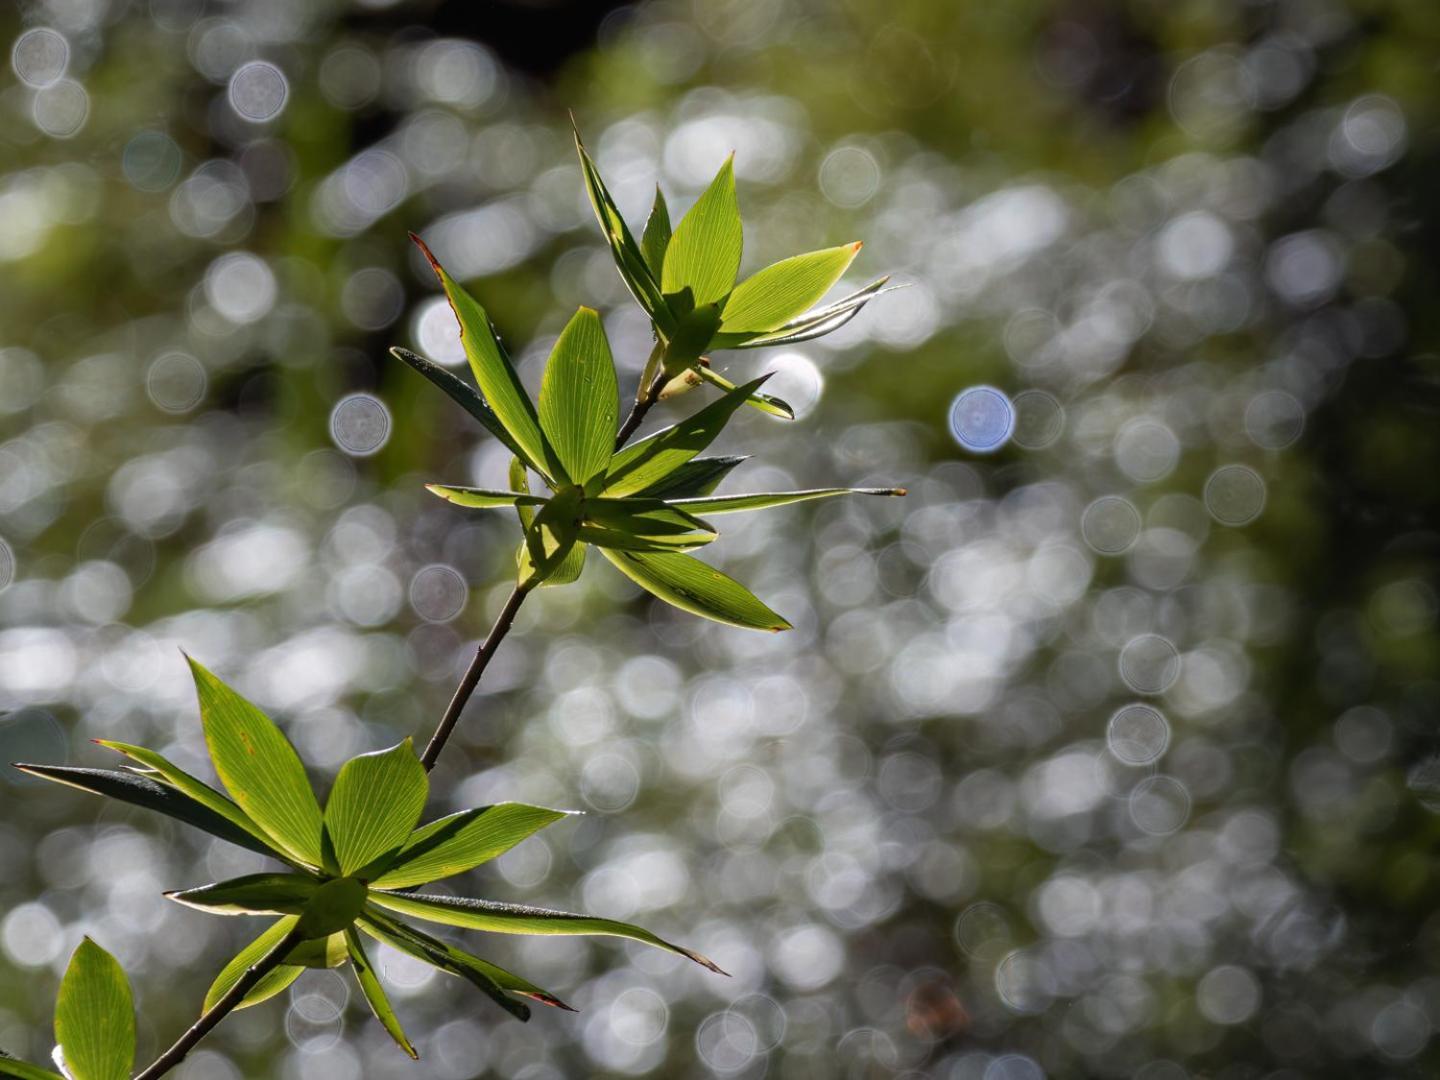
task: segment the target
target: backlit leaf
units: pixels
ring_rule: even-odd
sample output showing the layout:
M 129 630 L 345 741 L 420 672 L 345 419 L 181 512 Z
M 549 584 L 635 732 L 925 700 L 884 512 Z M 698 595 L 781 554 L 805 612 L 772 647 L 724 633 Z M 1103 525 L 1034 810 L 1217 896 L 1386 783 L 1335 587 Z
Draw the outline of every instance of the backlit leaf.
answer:
M 724 299 L 733 288 L 741 260 L 742 244 L 742 227 L 736 195 L 732 156 L 725 161 L 716 177 L 676 227 L 665 254 L 661 278 L 661 291 L 667 297 L 688 292 L 692 307 L 698 307 Z
M 434 821 L 415 831 L 391 866 L 371 884 L 374 889 L 400 889 L 427 883 L 464 872 L 499 856 L 533 834 L 571 813 L 514 802 L 508 802 L 459 812 Z
M 749 395 L 745 403 L 761 411 L 785 420 L 793 420 L 795 416 L 793 408 L 785 401 L 777 397 L 756 392 Z M 700 379 L 713 385 L 728 393 L 736 388 L 734 384 L 708 366 L 703 366 L 693 369 Z
M 856 243 L 795 256 L 765 267 L 735 287 L 724 308 L 723 329 L 730 332 L 771 332 L 812 307 L 838 282 L 859 251 L 861 243 Z
M 457 505 L 472 508 L 532 507 L 544 505 L 547 500 L 541 497 L 514 491 L 503 491 L 451 485 L 427 484 L 426 490 L 437 496 Z
M 404 348 L 392 347 L 390 353 L 421 374 L 463 408 L 513 453 L 521 453 L 519 446 L 478 392 L 449 371 Z
M 610 348 L 598 312 L 582 306 L 562 330 L 547 363 L 539 398 L 539 422 L 570 482 L 583 486 L 606 468 L 615 442 L 619 409 L 618 383 Z
M 667 205 L 662 192 L 657 184 L 654 202 L 642 234 L 641 245 L 642 253 L 655 281 L 659 281 L 662 271 L 665 252 L 671 239 L 672 231 Z
M 15 1059 L 0 1050 L 0 1077 L 11 1077 L 17 1080 L 66 1080 L 61 1075 L 50 1070 Z
M 719 514 L 781 506 L 800 502 L 846 495 L 899 496 L 906 494 L 905 489 L 887 488 L 825 488 L 773 493 L 754 493 L 714 497 L 672 500 L 671 505 L 694 514 Z
M 718 456 L 705 458 L 697 458 L 685 463 L 637 495 L 641 496 L 670 499 L 697 497 L 711 493 L 735 467 L 748 460 L 748 456 Z
M 836 302 L 793 319 L 772 332 L 764 334 L 719 332 L 712 343 L 712 348 L 755 348 L 802 342 L 823 336 L 841 327 L 853 318 L 875 297 L 905 286 L 886 287 L 887 276 Z
M 718 570 L 690 556 L 679 553 L 640 553 L 600 549 L 605 557 L 623 573 L 651 594 L 678 608 L 706 618 L 738 627 L 776 632 L 790 629 L 790 624 L 767 607 L 743 586 Z
M 599 546 L 634 551 L 686 550 L 714 541 L 717 534 L 713 527 L 693 516 L 661 500 L 640 498 L 610 499 L 586 500 L 586 520 L 580 528 L 580 540 Z
M 373 1013 L 394 1041 L 412 1060 L 418 1059 L 419 1055 L 405 1034 L 364 949 L 358 933 L 352 928 L 344 932 L 350 958 L 363 994 Z
M 186 890 L 172 891 L 164 894 L 168 899 L 212 914 L 233 915 L 255 915 L 259 914 L 300 915 L 316 892 L 319 880 L 308 875 L 284 873 L 256 873 Z
M 282 942 L 298 922 L 298 916 L 286 916 L 277 920 L 228 962 L 211 985 L 205 997 L 204 1010 L 208 1011 L 225 996 L 251 966 L 255 965 Z M 283 991 L 306 969 L 300 965 L 281 965 L 265 975 L 245 996 L 236 1008 L 245 1008 L 263 1001 Z
M 415 753 L 410 738 L 394 747 L 354 758 L 342 765 L 327 801 L 324 815 L 325 829 L 340 874 L 352 875 L 387 853 L 398 851 L 406 842 L 422 814 L 430 790 L 426 773 Z
M 109 953 L 86 937 L 73 954 L 61 983 L 55 1013 L 55 1035 L 64 1057 L 65 1068 L 75 1080 L 127 1080 L 133 1067 L 136 1039 L 134 1006 L 129 982 L 121 966 Z
M 322 816 L 302 763 L 286 737 L 268 717 L 196 661 L 187 657 L 194 677 L 206 739 L 212 761 L 227 790 L 251 820 L 291 856 L 311 866 L 321 866 Z

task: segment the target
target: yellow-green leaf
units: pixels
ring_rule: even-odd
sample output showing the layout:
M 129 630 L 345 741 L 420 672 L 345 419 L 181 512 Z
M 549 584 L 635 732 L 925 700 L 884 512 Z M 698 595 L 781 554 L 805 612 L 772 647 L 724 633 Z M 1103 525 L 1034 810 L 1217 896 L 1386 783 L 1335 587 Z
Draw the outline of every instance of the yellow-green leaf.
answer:
M 667 297 L 688 294 L 690 306 L 697 307 L 721 300 L 731 292 L 740 266 L 743 239 L 731 154 L 710 185 L 676 227 L 665 254 L 661 278 L 661 291 Z
M 543 431 L 571 483 L 583 486 L 606 468 L 615 442 L 619 409 L 618 384 L 611 352 L 599 315 L 593 309 L 581 307 L 562 331 L 547 362 L 539 398 L 539 418 Z
M 212 983 L 206 995 L 203 1008 L 207 1011 L 215 1006 L 243 976 L 247 970 L 261 960 L 281 943 L 298 922 L 298 916 L 286 916 L 277 920 L 229 961 Z M 268 999 L 286 989 L 305 969 L 300 965 L 281 965 L 269 972 L 247 993 L 237 1008 L 245 1008 Z
M 55 1014 L 55 1034 L 63 1056 L 66 1069 L 75 1080 L 128 1080 L 133 1065 L 136 1039 L 133 1000 L 128 980 L 121 966 L 109 953 L 86 937 L 73 954 L 61 983 Z
M 420 1056 L 405 1034 L 363 947 L 361 940 L 355 929 L 351 928 L 344 931 L 347 949 L 363 994 L 373 1013 L 397 1045 L 414 1061 Z
M 423 884 L 464 872 L 499 856 L 533 834 L 571 813 L 514 802 L 508 802 L 464 811 L 436 820 L 415 831 L 394 862 L 371 886 L 376 889 L 401 889 Z
M 837 283 L 860 250 L 861 242 L 790 257 L 766 267 L 736 286 L 725 305 L 722 329 L 729 332 L 771 332 L 812 307 Z
M 339 874 L 355 874 L 386 854 L 398 851 L 406 842 L 422 814 L 429 790 L 426 772 L 414 752 L 410 738 L 394 747 L 354 758 L 341 767 L 327 802 L 324 818 L 326 832 Z
M 651 594 L 682 610 L 723 623 L 743 628 L 776 632 L 790 629 L 792 625 L 772 611 L 744 587 L 718 570 L 682 553 L 645 553 L 602 549 L 602 554 L 623 573 Z

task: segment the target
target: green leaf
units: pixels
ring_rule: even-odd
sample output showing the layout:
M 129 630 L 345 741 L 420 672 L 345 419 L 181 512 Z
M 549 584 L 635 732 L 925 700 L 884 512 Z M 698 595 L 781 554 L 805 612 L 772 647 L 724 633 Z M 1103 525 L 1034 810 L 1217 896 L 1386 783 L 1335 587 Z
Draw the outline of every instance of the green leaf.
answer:
M 603 555 L 623 573 L 653 595 L 682 610 L 737 627 L 775 632 L 791 629 L 791 624 L 773 612 L 743 586 L 719 571 L 690 556 L 679 553 L 637 553 L 601 549 Z
M 410 738 L 394 747 L 357 757 L 342 765 L 330 794 L 324 814 L 325 828 L 340 874 L 353 875 L 381 857 L 401 849 L 418 822 L 429 793 L 427 774 L 414 752 Z
M 439 279 L 459 324 L 461 341 L 480 391 L 497 418 L 512 437 L 516 449 L 535 470 L 554 478 L 554 462 L 541 432 L 536 412 L 514 368 L 495 335 L 484 308 L 446 272 L 422 240 L 412 234 L 412 238 L 419 247 Z
M 713 527 L 661 500 L 640 498 L 616 499 L 588 499 L 585 505 L 586 520 L 581 526 L 579 536 L 582 541 L 602 547 L 636 551 L 686 550 L 712 542 L 718 535 Z
M 205 1012 L 214 1007 L 241 978 L 248 969 L 257 963 L 281 943 L 298 922 L 298 916 L 287 916 L 277 920 L 228 962 L 211 985 L 205 997 L 203 1008 Z M 247 993 L 237 1008 L 245 1008 L 262 1002 L 284 990 L 305 970 L 302 965 L 280 965 L 267 974 Z
M 672 379 L 696 363 L 702 353 L 706 351 L 720 325 L 721 317 L 718 304 L 712 303 L 702 305 L 691 311 L 680 320 L 675 332 L 667 341 L 661 358 L 662 368 Z
M 214 914 L 231 915 L 281 914 L 300 915 L 314 896 L 320 883 L 316 878 L 307 875 L 284 873 L 256 873 L 186 890 L 165 892 L 164 896 L 181 904 Z
M 721 300 L 731 292 L 739 269 L 742 247 L 742 227 L 736 195 L 732 154 L 725 162 L 716 177 L 677 226 L 665 254 L 660 284 L 662 293 L 667 297 L 688 291 L 692 307 L 698 307 Z
M 250 836 L 265 850 L 271 847 L 267 836 L 236 804 L 203 782 L 180 769 L 159 753 L 138 746 L 107 740 L 95 740 L 97 744 L 122 754 L 158 775 L 159 779 L 219 815 Z
M 769 376 L 765 375 L 726 394 L 689 417 L 625 448 L 613 457 L 605 479 L 604 495 L 611 497 L 629 496 L 651 487 L 699 454 L 714 441 L 735 411 Z
M 673 318 L 661 291 L 656 274 L 652 273 L 644 254 L 636 243 L 576 129 L 574 137 L 588 195 L 621 277 L 641 308 L 647 312 L 664 335 L 673 331 Z
M 453 485 L 426 484 L 426 490 L 454 504 L 470 508 L 532 507 L 544 505 L 548 500 L 542 497 L 514 491 L 501 491 Z
M 61 983 L 55 1013 L 55 1035 L 63 1055 L 65 1068 L 75 1080 L 128 1080 L 134 1061 L 136 1039 L 133 1000 L 127 976 L 115 958 L 87 937 L 74 952 Z
M 12 1077 L 18 1080 L 66 1080 L 63 1076 L 50 1070 L 15 1059 L 0 1050 L 0 1077 Z
M 156 811 L 258 853 L 277 857 L 277 853 L 268 842 L 263 842 L 236 827 L 231 821 L 170 786 L 130 772 L 17 763 L 16 768 L 31 775 Z
M 735 467 L 747 460 L 748 456 L 718 456 L 692 459 L 637 495 L 644 497 L 676 499 L 710 494 Z
M 446 925 L 491 932 L 532 935 L 574 935 L 617 936 L 657 947 L 686 957 L 710 970 L 724 974 L 713 962 L 697 953 L 666 941 L 637 926 L 612 920 L 545 909 L 465 898 L 404 894 L 374 894 L 372 898 L 376 904 L 395 912 Z
M 363 994 L 373 1013 L 397 1045 L 413 1060 L 418 1060 L 419 1055 L 405 1034 L 363 947 L 360 937 L 354 928 L 345 930 L 345 938 L 350 958 Z
M 761 411 L 785 420 L 794 420 L 795 416 L 793 408 L 786 402 L 780 398 L 759 393 L 751 393 L 745 403 Z M 711 383 L 727 393 L 735 389 L 735 385 L 708 366 L 700 366 L 694 369 L 701 380 Z
M 641 250 L 654 279 L 658 281 L 662 272 L 664 256 L 672 235 L 672 230 L 667 205 L 659 185 L 657 183 L 654 203 L 642 234 Z
M 720 332 L 712 343 L 712 348 L 754 348 L 802 342 L 823 336 L 846 324 L 875 297 L 905 286 L 885 287 L 889 279 L 888 275 L 832 304 L 808 313 L 790 321 L 768 334 Z
M 518 457 L 512 457 L 509 468 L 509 481 L 513 491 L 528 497 L 530 493 L 528 473 L 524 462 Z M 515 506 L 522 528 L 527 531 L 531 526 L 535 514 L 528 498 L 516 501 Z M 540 499 L 534 505 L 538 505 L 548 500 Z
M 585 545 L 577 542 L 572 544 L 548 574 L 539 581 L 539 587 L 546 588 L 571 584 L 580 578 L 585 565 Z
M 244 811 L 287 854 L 310 866 L 321 866 L 322 815 L 301 761 L 286 737 L 268 717 L 192 658 L 187 657 L 194 677 L 206 739 L 212 761 L 227 790 Z
M 449 371 L 410 351 L 400 347 L 391 347 L 391 354 L 421 374 L 463 408 L 514 454 L 521 454 L 519 446 L 478 392 Z
M 572 813 L 513 802 L 509 802 L 464 811 L 436 820 L 415 831 L 397 858 L 385 872 L 371 883 L 373 889 L 401 889 L 427 883 L 467 871 L 499 856 L 530 836 Z
M 542 429 L 570 481 L 582 487 L 606 468 L 617 436 L 619 406 L 618 383 L 610 348 L 598 312 L 582 306 L 563 329 L 547 361 L 539 398 L 539 417 Z
M 767 266 L 736 286 L 725 306 L 722 329 L 731 332 L 769 333 L 803 313 L 822 298 L 844 274 L 860 249 L 861 242 L 795 256 Z
M 343 931 L 302 941 L 292 949 L 286 959 L 292 965 L 321 970 L 339 967 L 349 961 Z
M 439 969 L 463 978 L 482 991 L 504 1010 L 523 1022 L 528 1021 L 531 1014 L 528 1006 L 510 997 L 491 973 L 503 971 L 389 917 L 371 903 L 357 925 L 365 932 L 379 941 L 415 957 Z
M 891 488 L 823 488 L 787 492 L 742 494 L 716 497 L 672 500 L 671 505 L 694 514 L 720 514 L 780 506 L 800 502 L 846 495 L 901 496 L 906 494 L 905 489 Z
M 314 890 L 301 916 L 297 929 L 306 939 L 327 938 L 342 931 L 353 923 L 365 906 L 368 890 L 364 883 L 352 877 L 328 880 Z
M 569 565 L 569 555 L 575 543 L 578 527 L 580 499 L 579 489 L 569 487 L 556 494 L 539 512 L 524 536 L 519 559 L 519 585 L 526 589 L 535 587 L 557 571 Z

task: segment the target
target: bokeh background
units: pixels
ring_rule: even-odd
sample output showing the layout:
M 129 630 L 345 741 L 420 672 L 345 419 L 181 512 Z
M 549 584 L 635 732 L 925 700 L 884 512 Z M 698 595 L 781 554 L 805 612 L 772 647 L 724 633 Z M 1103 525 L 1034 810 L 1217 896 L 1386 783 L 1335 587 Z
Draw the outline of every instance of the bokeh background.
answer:
M 282 998 L 227 1020 L 177 1078 L 937 1077 L 949 1080 L 1420 1077 L 1440 1071 L 1440 920 L 1437 594 L 1440 7 L 1429 0 L 659 0 L 655 3 L 23 0 L 0 17 L 0 676 L 0 758 L 107 765 L 93 736 L 146 744 L 207 772 L 182 645 L 277 715 L 323 785 L 345 757 L 428 732 L 512 577 L 515 523 L 427 498 L 422 480 L 501 484 L 506 455 L 442 396 L 384 353 L 394 343 L 461 364 L 450 317 L 404 233 L 419 230 L 490 309 L 530 380 L 576 304 L 598 305 L 632 386 L 649 345 L 587 208 L 567 126 L 572 108 L 621 205 L 638 224 L 658 179 L 682 210 L 734 148 L 747 228 L 745 266 L 860 237 L 854 286 L 887 271 L 906 283 L 833 336 L 792 349 L 715 356 L 737 376 L 768 368 L 801 415 L 791 426 L 744 409 L 725 444 L 756 454 L 729 490 L 851 482 L 907 485 L 909 499 L 817 504 L 733 519 L 708 553 L 797 625 L 780 637 L 721 628 L 649 603 L 604 563 L 526 606 L 435 776 L 434 814 L 508 797 L 588 810 L 458 883 L 468 893 L 632 918 L 715 956 L 733 979 L 616 941 L 466 939 L 581 1007 L 516 1024 L 467 987 L 387 954 L 384 978 L 424 1058 L 412 1066 L 367 1015 L 345 972 L 310 972 Z M 174 1039 L 229 953 L 258 927 L 169 905 L 159 892 L 257 868 L 257 861 L 166 820 L 8 772 L 0 781 L 0 1047 L 44 1061 L 58 973 L 83 932 L 120 955 L 140 994 L 142 1055 Z

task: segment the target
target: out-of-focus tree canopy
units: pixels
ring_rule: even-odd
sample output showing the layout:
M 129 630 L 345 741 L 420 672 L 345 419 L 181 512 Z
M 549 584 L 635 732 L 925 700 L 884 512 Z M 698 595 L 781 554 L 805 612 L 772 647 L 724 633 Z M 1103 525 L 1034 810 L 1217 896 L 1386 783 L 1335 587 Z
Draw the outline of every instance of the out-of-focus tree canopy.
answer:
M 630 5 L 292 0 L 25 0 L 0 17 L 0 530 L 0 759 L 96 765 L 99 737 L 152 746 L 190 770 L 206 769 L 180 644 L 276 714 L 306 758 L 323 768 L 430 728 L 513 577 L 514 527 L 428 497 L 424 480 L 503 487 L 509 453 L 385 351 L 393 343 L 463 367 L 452 317 L 406 231 L 417 231 L 490 310 L 532 389 L 548 347 L 579 303 L 598 307 L 631 386 L 649 350 L 648 322 L 625 293 L 585 200 L 567 109 L 634 226 L 661 183 L 678 218 L 733 149 L 746 223 L 744 272 L 799 251 L 864 239 L 851 286 L 891 271 L 903 283 L 830 338 L 710 359 L 734 379 L 767 369 L 798 420 L 743 415 L 735 438 L 757 453 L 735 490 L 852 483 L 907 485 L 909 498 L 794 507 L 739 524 L 708 552 L 796 626 L 786 635 L 748 635 L 653 606 L 606 565 L 526 606 L 433 782 L 435 812 L 510 798 L 589 810 L 471 876 L 468 893 L 582 908 L 684 937 L 735 975 L 728 981 L 617 944 L 508 939 L 491 947 L 583 1011 L 517 1024 L 398 952 L 375 959 L 423 1057 L 410 1064 L 332 972 L 309 972 L 282 998 L 230 1018 L 175 1075 L 182 1078 L 699 1076 L 1184 1079 L 1435 1074 L 1440 1007 L 1437 511 L 1440 5 L 1423 1 L 698 0 Z M 250 926 L 223 927 L 158 895 L 263 865 L 157 818 L 13 775 L 0 778 L 0 1048 L 42 1061 L 58 975 L 84 932 L 117 954 L 137 988 L 141 1060 L 173 1040 Z

